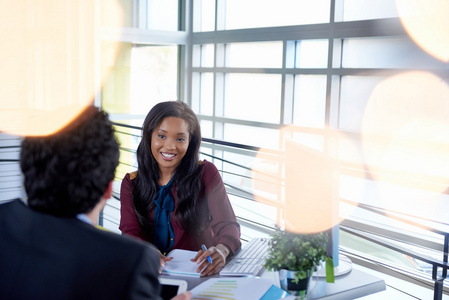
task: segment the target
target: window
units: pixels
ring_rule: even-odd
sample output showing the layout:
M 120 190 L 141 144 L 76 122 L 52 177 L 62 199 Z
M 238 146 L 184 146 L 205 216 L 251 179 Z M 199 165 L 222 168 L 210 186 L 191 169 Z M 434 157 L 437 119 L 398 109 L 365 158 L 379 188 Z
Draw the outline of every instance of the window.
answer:
M 114 1 L 118 6 L 112 6 L 108 0 L 101 0 L 99 5 L 101 30 L 100 29 L 101 42 L 98 46 L 101 60 L 101 75 L 106 79 L 102 89 L 101 96 L 96 99 L 112 118 L 123 118 L 122 114 L 127 114 L 126 119 L 142 119 L 154 104 L 163 101 L 180 99 L 184 97 L 184 91 L 179 84 L 179 80 L 183 75 L 178 72 L 181 67 L 179 58 L 184 51 L 187 34 L 182 30 L 185 26 L 179 23 L 181 11 L 185 12 L 186 6 L 177 0 L 158 1 L 154 0 Z M 121 26 L 117 24 L 117 20 L 122 20 Z
M 127 0 L 101 0 L 101 13 L 102 25 L 106 27 L 111 26 L 117 26 L 117 19 L 123 19 L 122 27 L 130 27 L 142 29 L 171 31 L 177 31 L 179 26 L 178 21 L 179 11 L 178 0 L 166 0 L 162 1 L 156 0 L 135 0 L 131 1 Z
M 299 40 L 297 41 L 289 41 L 287 44 L 287 51 L 289 51 L 286 58 L 288 59 L 287 67 L 298 68 L 327 68 L 328 58 L 328 40 Z M 289 52 L 293 50 L 293 53 Z
M 324 128 L 325 124 L 326 88 L 326 76 L 322 75 L 296 75 L 295 77 L 293 109 L 293 124 L 306 127 Z
M 364 68 L 387 69 L 406 69 L 417 68 L 415 69 L 427 68 L 442 67 L 441 63 L 430 57 L 424 52 L 412 41 L 408 38 L 404 37 L 376 37 L 372 38 L 351 38 L 343 39 L 342 54 L 342 68 Z
M 250 68 L 282 68 L 282 42 L 265 42 L 263 43 L 231 43 L 226 45 L 225 67 Z
M 408 71 L 431 70 L 444 83 L 448 77 L 446 64 L 434 58 L 408 36 L 401 25 L 395 3 L 391 0 L 330 1 L 278 1 L 274 4 L 268 1 L 216 1 L 214 5 L 204 1 L 193 1 L 194 18 L 191 103 L 203 124 L 207 124 L 208 137 L 254 147 L 250 151 L 206 144 L 202 147 L 223 169 L 223 177 L 234 197 L 258 199 L 255 205 L 271 205 L 277 208 L 268 218 L 253 218 L 264 224 L 276 224 L 282 216 L 283 184 L 286 162 L 281 159 L 286 139 L 292 139 L 338 159 L 344 169 L 339 178 L 339 197 L 343 200 L 340 207 L 341 215 L 349 221 L 378 230 L 388 230 L 392 236 L 400 235 L 406 239 L 416 233 L 425 241 L 442 240 L 429 233 L 402 225 L 388 216 L 381 217 L 358 206 L 371 205 L 382 209 L 414 215 L 426 214 L 427 219 L 439 218 L 438 213 L 426 206 L 427 199 L 433 203 L 431 207 L 444 207 L 447 194 L 424 188 L 422 183 L 412 186 L 398 180 L 380 180 L 374 173 L 382 171 L 394 177 L 397 168 L 386 169 L 379 161 L 379 157 L 367 155 L 363 148 L 380 155 L 391 139 L 384 133 L 368 141 L 364 134 L 367 109 L 373 105 L 372 97 L 388 79 Z M 346 234 L 342 234 L 341 245 L 350 249 L 370 254 L 378 260 L 384 250 L 360 241 Z M 391 263 L 416 270 L 407 258 L 396 254 L 388 257 Z M 407 148 L 402 157 L 414 157 L 420 150 Z M 449 139 L 438 140 L 437 149 L 447 149 Z M 430 155 L 448 161 L 436 149 Z M 440 178 L 432 177 L 433 185 L 441 184 Z M 406 110 L 407 104 L 405 100 L 397 110 Z M 235 166 L 236 161 L 245 168 Z M 388 106 L 384 101 L 378 105 Z M 416 176 L 423 182 L 424 177 Z
M 123 43 L 121 49 L 119 56 L 114 65 L 109 67 L 111 73 L 106 83 L 103 87 L 102 100 L 102 107 L 107 111 L 111 113 L 146 114 L 157 102 L 177 99 L 177 55 L 177 46 L 140 45 L 134 45 Z
M 249 121 L 279 123 L 280 113 L 280 104 L 281 76 L 274 74 L 231 74 L 226 75 L 225 79 L 224 116 L 229 118 L 242 119 Z
M 179 0 L 166 0 L 162 1 L 158 0 L 145 0 L 141 1 L 147 8 L 139 9 L 139 15 L 143 17 L 140 18 L 147 22 L 142 22 L 142 27 L 154 30 L 158 30 L 177 31 L 179 26 L 178 25 L 178 11 L 179 9 L 178 4 Z
M 372 19 L 391 18 L 398 17 L 398 15 L 395 4 L 395 1 L 387 0 L 343 0 L 343 9 L 343 21 L 367 20 Z
M 226 0 L 225 23 L 224 29 L 228 30 L 233 29 L 267 27 L 312 24 L 329 22 L 330 10 L 330 0 L 317 0 L 313 1 L 301 0 L 279 0 L 275 2 L 267 0 L 249 0 L 245 1 L 231 0 Z

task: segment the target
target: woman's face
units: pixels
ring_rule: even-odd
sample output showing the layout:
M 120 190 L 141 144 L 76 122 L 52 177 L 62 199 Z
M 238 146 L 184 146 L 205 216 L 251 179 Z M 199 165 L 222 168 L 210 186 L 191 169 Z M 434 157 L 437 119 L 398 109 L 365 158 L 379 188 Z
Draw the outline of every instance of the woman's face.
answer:
M 174 117 L 168 117 L 163 119 L 159 126 L 153 131 L 151 139 L 151 151 L 158 164 L 161 175 L 165 174 L 172 175 L 185 155 L 188 149 L 190 137 L 188 124 L 183 119 Z

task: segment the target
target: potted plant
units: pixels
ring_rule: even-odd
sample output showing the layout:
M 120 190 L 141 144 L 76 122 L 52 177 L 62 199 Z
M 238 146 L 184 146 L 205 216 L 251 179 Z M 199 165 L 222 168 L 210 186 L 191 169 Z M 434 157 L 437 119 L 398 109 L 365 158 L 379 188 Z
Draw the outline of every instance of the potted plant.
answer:
M 268 270 L 273 271 L 278 271 L 282 289 L 292 292 L 298 295 L 305 295 L 308 285 L 309 279 L 311 275 L 322 261 L 326 261 L 326 278 L 327 282 L 333 282 L 333 263 L 332 258 L 327 256 L 326 251 L 326 246 L 328 241 L 328 237 L 325 233 L 307 234 L 298 234 L 276 229 L 271 236 L 272 238 L 269 243 L 268 255 L 265 261 L 264 267 Z

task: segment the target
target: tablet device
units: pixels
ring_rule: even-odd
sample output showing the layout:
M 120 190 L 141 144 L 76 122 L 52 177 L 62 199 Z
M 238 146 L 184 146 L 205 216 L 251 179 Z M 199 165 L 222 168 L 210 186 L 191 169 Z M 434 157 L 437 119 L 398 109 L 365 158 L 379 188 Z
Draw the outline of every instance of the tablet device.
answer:
M 159 281 L 161 285 L 161 295 L 162 299 L 167 300 L 168 300 L 181 293 L 186 291 L 187 289 L 187 281 L 178 279 L 171 279 L 159 277 Z

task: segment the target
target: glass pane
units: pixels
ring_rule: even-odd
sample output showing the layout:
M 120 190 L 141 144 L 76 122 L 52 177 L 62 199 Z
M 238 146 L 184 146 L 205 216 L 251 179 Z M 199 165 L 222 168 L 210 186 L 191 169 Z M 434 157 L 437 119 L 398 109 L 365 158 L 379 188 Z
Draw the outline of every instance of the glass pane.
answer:
M 201 50 L 201 66 L 204 67 L 213 67 L 214 65 L 214 48 L 215 48 L 213 44 L 205 44 L 207 45 L 202 45 Z
M 233 118 L 251 121 L 274 123 L 279 123 L 280 119 L 281 99 L 281 92 L 282 84 L 281 75 L 275 74 L 227 74 L 225 86 L 225 117 Z
M 101 5 L 101 17 L 102 21 L 101 22 L 102 26 L 106 26 L 117 27 L 115 26 L 132 27 L 133 25 L 133 6 L 131 1 L 127 0 L 116 0 L 111 2 L 111 0 L 102 0 Z
M 158 102 L 177 99 L 177 46 L 143 46 L 133 48 L 131 60 L 131 82 L 130 86 L 131 98 L 131 113 L 140 114 L 148 112 L 151 107 Z
M 340 178 L 340 196 L 351 201 L 373 205 L 395 211 L 426 219 L 446 223 L 447 219 L 446 209 L 441 209 L 447 206 L 449 196 L 445 194 L 436 193 L 423 190 L 417 187 L 403 186 L 382 181 L 370 180 L 342 175 Z M 352 213 L 351 218 L 356 217 L 362 218 L 371 222 L 385 225 L 386 221 L 392 225 L 398 223 L 395 227 L 399 226 L 403 229 L 408 227 L 406 224 L 389 219 L 390 220 L 383 220 L 379 223 L 379 214 L 371 214 L 365 211 L 362 216 L 361 212 Z M 421 231 L 414 227 L 410 227 L 414 231 Z M 427 234 L 431 233 L 427 231 Z
M 235 124 L 225 123 L 224 126 L 224 135 L 223 139 L 227 141 L 232 142 L 248 145 L 265 148 L 274 149 L 278 148 L 279 135 L 279 131 L 277 130 L 258 127 L 239 125 Z
M 192 66 L 195 67 L 214 67 L 214 61 L 215 53 L 214 55 L 215 45 L 213 44 L 205 44 L 203 45 L 193 45 L 192 49 L 193 53 L 192 54 Z
M 202 143 L 202 146 L 200 148 L 200 155 L 199 159 L 202 160 L 207 160 L 212 162 L 212 158 L 211 157 L 212 153 L 212 149 L 207 147 L 204 147 Z M 217 168 L 219 168 L 218 164 L 217 166 L 216 164 Z
M 347 68 L 423 68 L 438 67 L 439 63 L 426 54 L 412 41 L 406 38 L 355 38 L 353 39 L 344 39 L 343 44 L 342 67 Z
M 226 67 L 236 67 L 259 68 L 282 68 L 282 63 L 283 47 L 282 42 L 265 42 L 261 43 L 234 43 L 226 45 Z
M 209 31 L 215 31 L 215 1 L 205 0 L 194 0 L 194 7 L 193 30 L 194 32 Z
M 340 116 L 339 125 L 340 129 L 360 132 L 364 110 L 365 112 L 365 107 L 375 86 L 381 81 L 385 79 L 384 77 L 370 76 L 343 76 L 341 82 Z
M 178 0 L 148 0 L 147 11 L 147 28 L 154 30 L 159 30 L 178 31 Z
M 200 120 L 201 133 L 202 137 L 208 138 L 212 138 L 213 136 L 213 125 L 212 121 L 204 120 Z
M 128 43 L 122 43 L 116 59 L 113 61 L 107 59 L 107 55 L 113 55 L 115 46 L 115 42 L 102 42 L 101 46 L 102 48 L 102 70 L 106 70 L 108 72 L 107 76 L 103 75 L 106 80 L 103 84 L 101 94 L 101 104 L 103 109 L 109 113 L 130 113 L 130 95 L 129 91 L 130 75 L 130 58 L 132 49 L 132 45 Z
M 398 17 L 395 2 L 394 0 L 344 0 L 343 11 L 343 21 L 365 20 L 369 19 L 390 18 Z
M 223 175 L 223 179 L 225 183 L 231 186 L 236 188 L 245 190 L 247 192 L 252 192 L 251 187 L 251 180 L 247 177 L 251 177 L 251 171 L 244 168 L 250 168 L 252 163 L 255 159 L 254 154 L 244 155 L 226 151 L 223 151 L 223 158 L 236 164 L 232 164 L 224 163 L 223 166 L 224 171 Z
M 223 163 L 224 172 L 223 175 L 223 179 L 225 183 L 240 190 L 250 193 L 257 198 L 262 198 L 274 201 L 278 200 L 277 196 L 281 190 L 281 179 L 279 175 L 280 171 L 280 166 L 279 161 L 256 157 L 254 153 L 247 155 L 225 151 L 223 154 L 224 159 L 233 163 Z
M 111 71 L 106 84 L 104 85 L 102 95 L 102 105 L 104 109 L 111 113 L 120 113 L 145 114 L 158 102 L 177 99 L 177 46 L 136 46 L 132 47 L 131 44 L 123 44 L 122 50 L 114 66 L 110 66 Z
M 134 151 L 126 150 L 129 149 L 136 149 L 140 142 L 141 138 L 141 130 L 128 128 L 121 126 L 114 126 L 116 132 L 116 136 L 119 142 L 121 147 L 120 152 L 120 161 L 127 162 L 124 164 L 120 163 L 117 168 L 116 172 L 115 177 L 121 180 L 127 172 L 133 171 L 137 169 L 137 161 L 136 156 Z M 138 127 L 140 128 L 143 124 L 143 120 L 141 119 L 139 120 L 120 120 L 119 123 Z
M 295 64 L 296 68 L 326 68 L 328 59 L 328 40 L 303 40 L 296 42 L 296 59 Z
M 274 227 L 276 223 L 277 217 L 280 213 L 278 212 L 279 208 L 277 207 L 265 204 L 259 201 L 249 201 L 242 197 L 238 197 L 234 195 L 229 195 L 230 200 L 235 213 L 237 218 L 241 218 L 248 219 L 258 224 L 262 224 L 266 226 Z M 268 237 L 267 233 L 256 228 L 249 226 L 241 226 L 241 237 L 248 240 L 258 236 L 263 237 Z
M 364 159 L 361 150 L 361 146 L 360 142 L 357 142 L 349 138 L 345 138 L 343 135 L 341 138 L 339 138 L 337 146 L 338 158 L 341 161 L 352 163 L 363 163 Z
M 201 113 L 200 112 L 200 83 L 201 73 L 196 72 L 192 72 L 191 74 L 192 78 L 192 87 L 191 106 L 192 110 L 197 114 Z
M 280 0 L 276 1 L 266 0 L 226 0 L 226 20 L 225 29 L 255 28 L 260 27 L 288 26 L 293 25 L 324 23 L 328 23 L 330 15 L 330 0 Z
M 201 55 L 202 45 L 193 45 L 192 48 L 192 67 L 200 67 L 201 65 Z
M 201 87 L 200 110 L 200 114 L 211 115 L 213 114 L 213 92 L 214 88 L 213 77 L 213 73 L 202 73 L 201 76 Z
M 311 127 L 323 128 L 325 124 L 325 114 L 326 92 L 326 75 L 297 75 L 295 78 L 295 84 L 293 118 L 293 122 L 295 125 Z
M 292 140 L 297 142 L 301 144 L 317 150 L 323 152 L 324 150 L 324 137 L 320 135 L 308 134 L 306 133 L 294 132 L 292 138 Z

